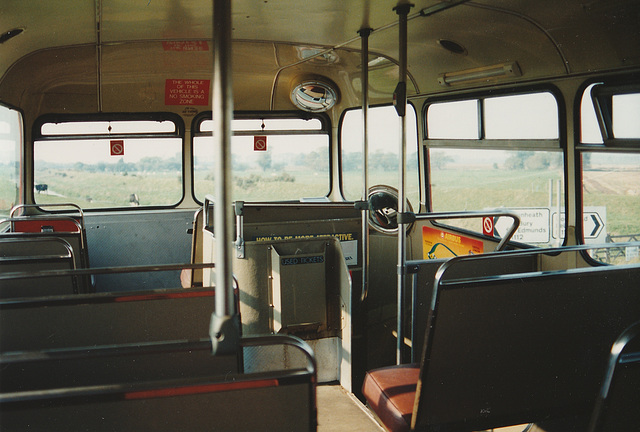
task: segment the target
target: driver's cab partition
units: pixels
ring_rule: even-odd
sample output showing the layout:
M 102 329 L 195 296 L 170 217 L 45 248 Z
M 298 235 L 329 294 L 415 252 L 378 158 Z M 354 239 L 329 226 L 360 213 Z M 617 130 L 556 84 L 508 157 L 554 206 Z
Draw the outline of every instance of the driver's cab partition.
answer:
M 315 203 L 276 204 L 266 203 L 235 203 L 237 238 L 232 270 L 240 286 L 239 300 L 243 335 L 250 336 L 276 334 L 290 334 L 303 338 L 313 349 L 321 367 L 318 372 L 319 382 L 340 381 L 346 389 L 351 389 L 352 298 L 359 297 L 359 293 L 352 293 L 351 274 L 360 272 L 358 261 L 360 245 L 360 214 L 351 204 Z M 208 201 L 204 207 L 203 262 L 215 262 L 215 236 L 212 230 L 212 205 Z M 255 354 L 245 348 L 245 371 L 261 371 L 264 365 L 251 361 Z M 287 357 L 286 350 L 274 347 L 268 355 L 278 359 Z M 203 272 L 203 279 L 206 284 L 213 276 L 206 268 Z
M 263 431 L 278 430 L 317 430 L 316 392 L 316 364 L 311 348 L 303 341 L 292 336 L 278 335 L 256 338 L 241 339 L 239 347 L 287 346 L 299 367 L 288 369 L 270 359 L 260 361 L 271 364 L 271 369 L 258 373 L 243 373 L 212 369 L 212 348 L 210 340 L 192 341 L 169 341 L 147 344 L 90 347 L 1 356 L 0 429 L 4 431 L 44 430 L 103 430 L 132 431 L 249 430 Z

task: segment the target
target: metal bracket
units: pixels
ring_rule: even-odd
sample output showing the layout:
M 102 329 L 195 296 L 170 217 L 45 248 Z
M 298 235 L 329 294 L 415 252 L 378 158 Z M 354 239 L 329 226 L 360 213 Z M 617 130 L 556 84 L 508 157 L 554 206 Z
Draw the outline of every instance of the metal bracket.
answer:
M 243 237 L 243 227 L 244 205 L 244 201 L 235 201 L 234 204 L 234 210 L 236 218 L 236 240 L 234 244 L 236 251 L 236 257 L 239 259 L 244 259 L 246 255 L 245 254 L 245 243 Z
M 397 216 L 397 223 L 400 224 L 409 224 L 413 223 L 416 219 L 416 217 L 415 213 L 411 212 L 405 212 L 403 213 L 398 213 Z
M 361 211 L 366 210 L 370 210 L 371 208 L 370 204 L 368 200 L 360 200 L 354 202 L 354 208 L 357 210 Z
M 212 346 L 212 352 L 214 355 L 218 354 L 222 355 L 227 354 L 232 354 L 236 353 L 240 339 L 239 322 L 238 315 L 227 315 L 219 316 L 214 312 L 211 317 L 209 334 Z

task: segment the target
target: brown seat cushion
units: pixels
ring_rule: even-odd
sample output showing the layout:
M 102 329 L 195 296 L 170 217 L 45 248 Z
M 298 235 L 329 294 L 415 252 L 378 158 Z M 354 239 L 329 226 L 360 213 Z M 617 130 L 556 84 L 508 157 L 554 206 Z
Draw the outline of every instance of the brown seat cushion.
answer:
M 416 390 L 420 369 L 418 364 L 405 364 L 377 369 L 367 372 L 363 385 L 363 393 L 370 407 L 374 411 L 386 428 L 393 432 L 409 431 L 411 422 Z

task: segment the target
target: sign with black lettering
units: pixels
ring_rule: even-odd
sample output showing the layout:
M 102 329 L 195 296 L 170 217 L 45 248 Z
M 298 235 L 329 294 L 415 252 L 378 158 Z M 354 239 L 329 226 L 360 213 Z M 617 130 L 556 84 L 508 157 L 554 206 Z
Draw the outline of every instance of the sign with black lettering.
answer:
M 285 266 L 288 265 L 314 264 L 324 263 L 324 256 L 319 255 L 317 256 L 311 256 L 289 257 L 285 257 L 281 258 L 281 265 Z

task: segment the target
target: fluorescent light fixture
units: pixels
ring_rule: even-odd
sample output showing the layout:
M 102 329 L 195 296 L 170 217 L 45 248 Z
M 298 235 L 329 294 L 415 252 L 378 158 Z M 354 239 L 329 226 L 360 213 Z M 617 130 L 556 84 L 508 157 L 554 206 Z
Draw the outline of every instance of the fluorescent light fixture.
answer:
M 521 70 L 517 62 L 512 62 L 477 68 L 454 72 L 449 72 L 442 74 L 438 77 L 438 81 L 441 85 L 446 86 L 452 85 L 460 83 L 465 83 L 495 79 L 521 76 L 522 74 Z

